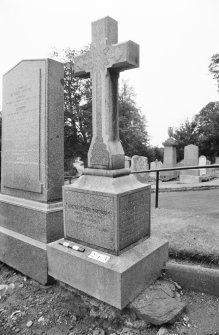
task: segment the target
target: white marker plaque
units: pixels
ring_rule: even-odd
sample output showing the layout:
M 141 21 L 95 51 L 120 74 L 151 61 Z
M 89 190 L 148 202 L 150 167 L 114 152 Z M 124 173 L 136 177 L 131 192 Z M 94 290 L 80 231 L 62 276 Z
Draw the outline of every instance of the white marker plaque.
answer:
M 110 258 L 111 257 L 103 254 L 97 253 L 99 252 L 92 251 L 88 257 L 94 259 L 103 263 L 106 263 Z

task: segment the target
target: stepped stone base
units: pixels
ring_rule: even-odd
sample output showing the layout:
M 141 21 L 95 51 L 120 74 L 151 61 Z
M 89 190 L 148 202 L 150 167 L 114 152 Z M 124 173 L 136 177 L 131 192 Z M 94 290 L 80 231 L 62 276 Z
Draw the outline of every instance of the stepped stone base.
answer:
M 110 254 L 88 247 L 81 246 L 85 248 L 85 252 L 80 252 L 60 245 L 65 239 L 53 242 L 47 245 L 48 263 L 48 272 L 50 276 L 86 293 L 117 308 L 122 309 L 130 302 L 147 286 L 159 276 L 164 265 L 168 258 L 168 242 L 154 237 L 151 237 L 118 256 Z M 109 256 L 106 262 L 88 257 L 94 252 L 98 255 Z
M 12 267 L 26 275 L 38 281 L 43 284 L 47 283 L 49 279 L 47 272 L 48 267 L 47 262 L 46 244 L 62 237 L 63 237 L 63 233 L 62 202 L 55 202 L 50 204 L 42 203 L 2 194 L 0 194 L 0 261 Z
M 0 260 L 4 263 L 41 283 L 42 284 L 46 284 L 49 280 L 47 272 L 47 259 L 46 244 L 35 240 L 7 229 L 0 227 Z

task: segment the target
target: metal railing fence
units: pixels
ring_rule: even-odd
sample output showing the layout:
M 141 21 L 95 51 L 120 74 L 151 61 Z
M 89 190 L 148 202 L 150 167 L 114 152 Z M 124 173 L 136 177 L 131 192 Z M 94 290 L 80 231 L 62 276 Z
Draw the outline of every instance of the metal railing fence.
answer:
M 143 173 L 147 173 L 156 172 L 156 181 L 155 200 L 155 208 L 158 208 L 159 192 L 159 180 L 160 172 L 169 171 L 188 170 L 204 169 L 215 168 L 219 168 L 219 164 L 210 164 L 212 165 L 207 165 L 189 166 L 169 168 L 155 169 L 151 170 L 133 171 L 130 173 L 134 174 Z

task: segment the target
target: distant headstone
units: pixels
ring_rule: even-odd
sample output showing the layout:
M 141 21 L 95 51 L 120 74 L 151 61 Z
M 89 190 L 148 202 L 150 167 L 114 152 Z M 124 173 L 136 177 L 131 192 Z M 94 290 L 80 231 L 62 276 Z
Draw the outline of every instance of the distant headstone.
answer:
M 163 165 L 163 164 L 160 160 L 159 162 L 156 158 L 156 160 L 150 163 L 150 170 L 153 170 L 162 169 Z M 150 178 L 156 178 L 156 172 L 150 172 L 149 174 Z
M 82 76 L 90 74 L 92 81 L 92 123 L 93 135 L 88 154 L 88 167 L 74 184 L 63 186 L 65 240 L 70 240 L 68 248 L 62 247 L 63 239 L 47 245 L 49 268 L 49 274 L 62 281 L 101 300 L 121 309 L 127 305 L 147 284 L 158 276 L 161 269 L 168 256 L 168 247 L 166 242 L 154 240 L 150 236 L 150 186 L 142 184 L 131 174 L 129 169 L 125 169 L 125 156 L 119 138 L 118 89 L 119 71 L 138 67 L 139 61 L 139 46 L 130 41 L 118 44 L 118 33 L 117 22 L 109 17 L 107 17 L 92 23 L 92 43 L 89 51 L 75 59 L 75 75 Z M 85 253 L 75 251 L 79 244 Z
M 185 146 L 184 151 L 184 166 L 196 166 L 198 165 L 199 155 L 199 150 L 198 146 L 191 144 L 187 146 Z M 194 170 L 196 169 L 192 170 L 182 170 L 180 174 L 180 183 L 195 183 L 200 182 L 200 174 L 199 170 Z
M 22 61 L 4 75 L 3 82 L 2 144 L 2 163 L 0 205 L 0 245 L 5 247 L 0 248 L 0 260 L 42 283 L 48 282 L 46 244 L 47 243 L 63 236 L 62 200 L 62 186 L 64 182 L 64 141 L 63 88 L 61 81 L 64 75 L 63 64 L 49 59 L 41 60 L 28 60 Z
M 125 168 L 130 169 L 131 165 L 131 157 L 127 156 L 125 156 Z
M 131 169 L 131 171 L 138 171 L 149 170 L 148 158 L 143 156 L 134 155 L 132 158 Z M 147 183 L 149 179 L 149 173 L 137 173 L 139 174 L 135 174 L 136 177 L 140 182 Z
M 199 157 L 199 165 L 202 166 L 207 165 L 207 160 L 206 156 L 203 155 Z M 205 168 L 203 168 L 199 170 L 200 172 L 200 176 L 206 175 L 207 171 L 207 169 Z

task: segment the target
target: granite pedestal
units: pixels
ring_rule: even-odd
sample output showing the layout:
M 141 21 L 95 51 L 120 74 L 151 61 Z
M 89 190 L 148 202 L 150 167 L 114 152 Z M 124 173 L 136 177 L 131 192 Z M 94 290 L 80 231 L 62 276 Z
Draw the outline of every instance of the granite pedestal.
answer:
M 47 245 L 48 255 L 48 267 L 49 275 L 57 279 L 89 294 L 120 309 L 124 307 L 131 301 L 148 285 L 160 275 L 161 270 L 168 258 L 168 242 L 150 236 L 150 186 L 141 183 L 132 175 L 127 174 L 116 178 L 116 171 L 114 177 L 83 175 L 74 184 L 63 186 L 64 224 L 64 231 L 65 241 L 75 248 L 79 246 L 85 249 L 83 253 L 60 244 L 63 240 L 56 241 Z M 108 260 L 106 262 L 102 261 L 105 255 Z M 89 257 L 95 253 L 96 258 Z M 105 171 L 105 174 L 110 174 L 110 171 Z

